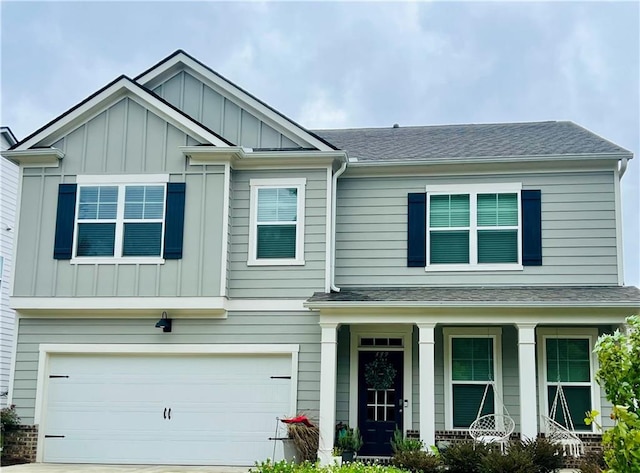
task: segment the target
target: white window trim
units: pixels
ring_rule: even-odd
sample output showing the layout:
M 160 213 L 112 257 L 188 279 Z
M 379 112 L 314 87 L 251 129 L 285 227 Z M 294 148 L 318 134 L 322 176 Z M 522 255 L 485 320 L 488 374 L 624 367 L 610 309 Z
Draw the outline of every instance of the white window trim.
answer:
M 566 339 L 570 338 L 577 339 L 589 339 L 589 345 L 591 378 L 589 383 L 584 382 L 576 383 L 563 382 L 562 385 L 570 385 L 583 386 L 590 385 L 590 390 L 592 402 L 591 409 L 601 412 L 601 394 L 599 385 L 595 380 L 595 374 L 599 367 L 597 356 L 593 351 L 595 343 L 598 337 L 598 330 L 594 328 L 575 327 L 577 328 L 537 328 L 538 359 L 538 366 L 539 412 L 543 415 L 548 415 L 548 386 L 546 368 L 547 364 L 546 343 L 546 339 Z M 585 430 L 577 431 L 584 433 L 597 432 L 595 425 L 593 422 L 591 430 Z M 540 428 L 543 432 L 546 426 L 541 422 Z M 557 384 L 553 382 L 550 384 Z
M 166 205 L 167 187 L 169 174 L 128 175 L 83 175 L 77 176 L 76 181 L 78 188 L 76 197 L 73 240 L 73 255 L 69 264 L 164 264 L 164 236 Z M 124 224 L 125 187 L 133 185 L 156 185 L 164 187 L 164 196 L 163 205 L 160 256 L 146 257 L 131 257 L 121 256 Z M 115 220 L 116 228 L 114 246 L 114 256 L 96 257 L 88 257 L 76 256 L 79 220 L 80 188 L 89 186 L 111 186 L 118 187 L 117 215 Z M 149 223 L 158 222 L 159 219 L 148 220 Z M 95 220 L 94 223 L 100 223 L 102 220 Z
M 247 266 L 300 266 L 305 264 L 304 255 L 305 206 L 306 202 L 305 196 L 306 178 L 290 178 L 286 179 L 250 179 L 250 203 L 249 242 Z M 258 189 L 263 188 L 286 188 L 297 188 L 297 208 L 296 229 L 296 247 L 295 258 L 271 259 L 259 259 L 256 257 L 257 253 L 257 219 Z
M 443 328 L 444 346 L 444 379 L 445 385 L 444 389 L 445 399 L 445 430 L 468 430 L 468 428 L 453 428 L 453 391 L 452 368 L 452 338 L 493 338 L 494 376 L 495 388 L 496 392 L 494 396 L 496 411 L 500 408 L 499 402 L 504 399 L 502 381 L 502 348 L 501 344 L 502 330 L 500 327 L 491 327 L 487 328 L 475 327 L 462 327 L 458 328 L 450 327 Z M 484 382 L 466 382 L 470 384 L 487 384 Z
M 430 272 L 455 271 L 484 271 L 523 270 L 522 259 L 522 222 L 521 199 L 522 183 L 496 183 L 494 184 L 482 184 L 430 185 L 426 187 L 427 198 L 426 219 L 426 251 L 427 263 L 425 270 Z M 501 194 L 506 193 L 516 193 L 517 197 L 518 217 L 517 235 L 518 259 L 517 263 L 477 263 L 477 233 L 479 229 L 477 225 L 477 194 L 483 193 Z M 469 264 L 430 264 L 430 227 L 429 222 L 431 195 L 450 195 L 453 194 L 469 194 L 470 215 L 469 236 Z

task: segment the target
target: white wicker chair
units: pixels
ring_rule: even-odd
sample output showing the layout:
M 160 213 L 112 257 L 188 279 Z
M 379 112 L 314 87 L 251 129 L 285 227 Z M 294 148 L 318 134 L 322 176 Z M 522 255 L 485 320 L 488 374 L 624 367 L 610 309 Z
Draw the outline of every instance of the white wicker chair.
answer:
M 489 444 L 495 443 L 500 445 L 501 451 L 503 451 L 508 443 L 509 439 L 515 428 L 515 422 L 510 416 L 501 414 L 488 414 L 478 418 L 469 426 L 469 433 L 474 442 Z
M 570 455 L 574 457 L 578 457 L 584 454 L 584 445 L 580 437 L 570 430 L 548 416 L 542 415 L 545 427 L 546 437 L 549 441 L 556 443 L 562 446 L 564 455 Z

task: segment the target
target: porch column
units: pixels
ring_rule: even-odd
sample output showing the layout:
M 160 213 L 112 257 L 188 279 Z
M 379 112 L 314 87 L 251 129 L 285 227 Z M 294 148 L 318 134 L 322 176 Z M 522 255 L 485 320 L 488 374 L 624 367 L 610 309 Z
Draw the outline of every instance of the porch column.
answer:
M 418 324 L 419 332 L 419 391 L 420 413 L 419 417 L 420 425 L 420 438 L 427 448 L 432 445 L 435 445 L 435 339 L 435 324 Z
M 332 323 L 329 324 L 321 323 L 321 350 L 320 383 L 319 422 L 319 446 L 318 455 L 321 465 L 330 465 L 332 460 L 332 453 L 335 429 L 336 380 L 337 372 L 337 328 L 338 324 Z
M 535 341 L 535 330 L 536 324 L 516 324 L 518 331 L 519 384 L 520 404 L 520 419 L 521 437 L 523 440 L 528 439 L 535 439 L 538 433 L 537 422 L 538 413 L 537 404 Z

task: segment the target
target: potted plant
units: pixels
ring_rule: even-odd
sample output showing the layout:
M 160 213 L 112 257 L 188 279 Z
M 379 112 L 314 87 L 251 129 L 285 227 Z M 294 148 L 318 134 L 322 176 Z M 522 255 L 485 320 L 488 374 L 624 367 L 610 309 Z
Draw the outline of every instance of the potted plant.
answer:
M 342 450 L 342 458 L 343 462 L 352 462 L 357 452 L 359 451 L 363 444 L 362 436 L 357 428 L 346 428 L 338 439 L 338 445 Z

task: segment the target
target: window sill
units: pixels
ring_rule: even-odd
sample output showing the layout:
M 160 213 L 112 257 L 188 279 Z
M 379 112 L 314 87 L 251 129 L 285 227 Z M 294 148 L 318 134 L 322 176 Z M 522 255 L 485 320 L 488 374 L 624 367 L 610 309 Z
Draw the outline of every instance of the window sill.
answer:
M 305 260 L 285 259 L 262 259 L 258 260 L 252 259 L 247 261 L 247 266 L 305 266 Z
M 165 259 L 160 257 L 130 257 L 124 258 L 102 257 L 86 257 L 84 258 L 74 258 L 70 260 L 70 264 L 78 265 L 91 264 L 93 265 L 98 264 L 125 265 L 124 264 L 165 264 Z
M 459 272 L 482 271 L 522 271 L 524 267 L 520 264 L 479 264 L 475 265 L 465 264 L 441 264 L 437 265 L 429 265 L 425 267 L 425 272 Z

